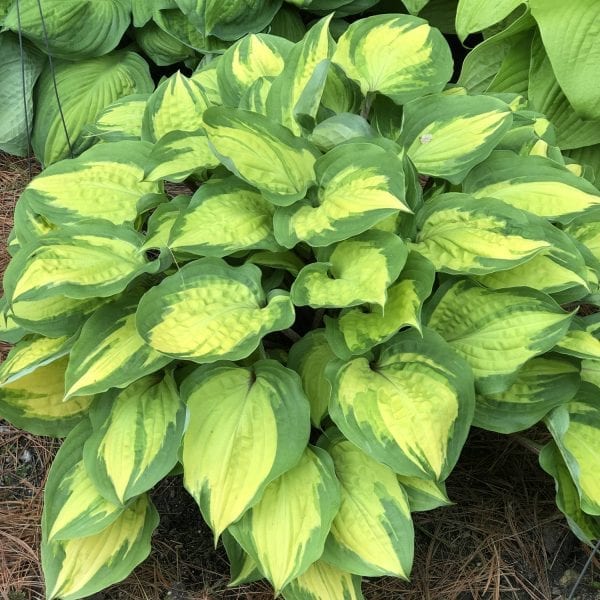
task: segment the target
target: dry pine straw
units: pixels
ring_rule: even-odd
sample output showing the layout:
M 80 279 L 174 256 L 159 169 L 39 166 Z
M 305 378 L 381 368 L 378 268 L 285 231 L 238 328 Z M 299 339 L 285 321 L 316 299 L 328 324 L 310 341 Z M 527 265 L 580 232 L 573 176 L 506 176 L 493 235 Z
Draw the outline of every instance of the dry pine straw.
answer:
M 365 580 L 363 587 L 367 600 L 410 600 L 513 599 L 545 600 L 564 597 L 565 589 L 558 584 L 559 577 L 569 567 L 579 568 L 586 553 L 570 533 L 554 504 L 553 484 L 537 465 L 536 456 L 513 439 L 475 430 L 470 437 L 460 462 L 448 481 L 448 495 L 458 503 L 453 506 L 415 515 L 416 540 L 415 563 L 410 584 L 390 578 Z M 152 494 L 163 519 L 153 539 L 153 553 L 127 580 L 95 596 L 95 600 L 152 600 L 166 598 L 177 600 L 265 600 L 273 598 L 268 586 L 259 584 L 227 590 L 228 566 L 222 549 L 213 550 L 211 534 L 201 520 L 194 503 L 182 489 L 180 478 L 173 478 L 160 484 Z M 39 524 L 42 507 L 42 490 L 47 470 L 59 445 L 55 440 L 25 434 L 0 421 L 0 600 L 42 600 L 44 596 L 39 560 Z M 28 178 L 27 162 L 0 154 L 0 273 L 4 269 L 8 258 L 5 241 L 11 226 L 14 202 Z M 583 600 L 600 600 L 600 592 L 591 591 L 577 597 Z

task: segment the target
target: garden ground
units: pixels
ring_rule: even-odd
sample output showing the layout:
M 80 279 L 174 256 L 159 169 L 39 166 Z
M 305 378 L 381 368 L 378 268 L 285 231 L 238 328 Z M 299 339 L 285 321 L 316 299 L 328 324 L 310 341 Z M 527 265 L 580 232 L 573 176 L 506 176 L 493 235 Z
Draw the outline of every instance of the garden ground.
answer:
M 416 541 L 415 564 L 410 584 L 389 578 L 366 580 L 363 586 L 366 600 L 481 600 L 566 600 L 590 551 L 572 535 L 554 503 L 554 485 L 538 466 L 535 453 L 520 436 L 501 436 L 474 429 L 457 466 L 447 483 L 449 497 L 461 502 L 453 506 L 415 515 Z M 273 598 L 267 586 L 259 584 L 227 590 L 228 566 L 222 549 L 213 550 L 212 535 L 202 521 L 194 502 L 181 487 L 180 478 L 172 478 L 160 484 L 152 495 L 162 518 L 153 540 L 153 553 L 126 581 L 95 596 L 93 600 L 267 600 Z M 23 434 L 0 420 L 0 600 L 42 600 L 44 596 L 39 560 L 39 526 L 42 504 L 42 489 L 46 473 L 59 444 L 55 440 Z M 29 178 L 28 162 L 0 155 L 0 273 L 7 266 L 6 238 L 10 230 L 14 203 Z M 597 557 L 572 600 L 600 600 L 600 561 Z M 545 433 L 541 430 L 533 432 L 538 441 L 543 441 Z

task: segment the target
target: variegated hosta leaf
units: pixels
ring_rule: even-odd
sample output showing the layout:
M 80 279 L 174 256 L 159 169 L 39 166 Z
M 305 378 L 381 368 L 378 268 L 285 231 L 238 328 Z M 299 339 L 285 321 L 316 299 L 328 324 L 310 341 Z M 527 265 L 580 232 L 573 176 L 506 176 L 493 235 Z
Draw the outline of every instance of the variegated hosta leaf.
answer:
M 132 229 L 112 226 L 104 222 L 98 221 L 77 224 L 60 230 L 20 249 L 6 270 L 4 281 L 5 292 L 17 314 L 14 304 L 22 300 L 42 300 L 51 296 L 65 295 L 70 298 L 81 299 L 111 296 L 120 292 L 134 279 L 143 273 L 155 272 L 159 266 L 158 261 L 148 262 L 140 248 L 143 242 L 143 236 Z
M 526 361 L 551 349 L 568 331 L 572 315 L 562 310 L 560 306 L 546 294 L 527 288 L 513 288 L 498 290 L 489 290 L 465 279 L 461 279 L 447 282 L 439 288 L 428 307 L 427 325 L 434 329 L 456 350 L 463 355 L 473 370 L 479 392 L 483 394 L 493 394 L 506 391 L 516 379 L 518 370 Z
M 124 505 L 131 499 L 148 490 L 168 474 L 177 462 L 179 449 L 183 433 L 185 417 L 185 405 L 181 402 L 172 375 L 161 376 L 154 374 L 142 378 L 120 391 L 99 398 L 90 411 L 93 433 L 85 443 L 84 460 L 87 471 L 102 495 L 115 503 Z
M 13 227 L 8 240 L 8 251 L 13 257 L 21 247 L 57 229 L 58 226 L 50 222 L 36 211 L 33 210 L 29 202 L 29 194 L 26 188 L 16 203 L 14 211 L 14 220 Z
M 592 288 L 593 281 L 581 249 L 570 236 L 555 227 L 546 227 L 545 238 L 551 244 L 548 249 L 538 254 L 523 264 L 504 271 L 500 271 L 477 277 L 478 281 L 487 287 L 494 289 L 500 289 L 524 286 L 551 294 L 561 294 L 557 299 L 562 303 L 578 300 L 589 293 Z
M 453 505 L 452 501 L 448 498 L 445 483 L 413 477 L 398 475 L 398 480 L 407 495 L 408 500 L 411 512 L 429 511 L 439 507 Z
M 347 141 L 357 138 L 365 138 L 374 137 L 376 133 L 367 120 L 359 115 L 344 112 L 333 116 L 323 121 L 316 125 L 309 137 L 310 141 L 318 147 L 322 151 L 326 152 L 332 149 L 336 146 Z
M 107 54 L 118 45 L 130 22 L 130 0 L 110 0 L 106 2 L 71 0 L 44 0 L 43 7 L 35 0 L 21 0 L 19 4 L 13 2 L 3 22 L 4 27 L 20 32 L 35 43 L 40 49 L 54 57 L 71 60 Z
M 336 147 L 317 160 L 315 167 L 318 186 L 318 197 L 314 206 L 309 200 L 276 211 L 274 222 L 276 239 L 284 246 L 290 248 L 301 240 L 313 246 L 326 246 L 364 232 L 386 217 L 395 213 L 411 211 L 405 203 L 404 176 L 402 161 L 389 150 L 375 143 L 352 141 Z
M 68 540 L 50 542 L 45 540 L 42 545 L 42 564 L 44 572 L 48 599 L 74 600 L 89 596 L 123 579 L 140 563 L 149 555 L 151 536 L 159 521 L 158 513 L 145 494 L 138 499 L 123 511 L 115 521 L 97 534 Z
M 403 124 L 400 138 L 409 156 L 420 173 L 444 178 L 455 184 L 460 183 L 472 167 L 486 159 L 510 128 L 513 120 L 511 110 L 507 104 L 496 98 L 485 96 L 450 95 L 438 94 L 415 100 L 403 107 Z
M 219 0 L 176 0 L 177 5 L 195 27 L 205 36 L 214 36 L 223 40 L 236 40 L 248 33 L 261 31 L 268 25 L 281 6 L 283 0 L 247 0 L 242 3 L 236 2 L 223 2 Z
M 301 575 L 289 583 L 282 591 L 282 597 L 286 600 L 329 600 L 335 598 L 347 600 L 363 600 L 363 595 L 361 589 L 361 578 L 345 571 L 341 570 L 322 560 L 317 560 Z
M 27 338 L 19 342 L 10 351 L 0 366 L 0 387 L 26 376 L 36 369 L 48 364 L 69 353 L 75 339 L 66 336 L 56 338 L 47 338 L 43 337 Z
M 292 250 L 275 252 L 267 251 L 260 251 L 252 253 L 246 258 L 246 262 L 275 269 L 285 270 L 296 277 L 305 264 Z
M 30 182 L 23 195 L 30 209 L 56 225 L 72 224 L 85 219 L 103 219 L 116 225 L 133 224 L 138 214 L 152 207 L 164 199 L 161 184 L 144 181 L 144 167 L 149 159 L 152 148 L 150 144 L 133 141 L 120 141 L 93 147 L 76 159 L 62 161 L 48 167 Z
M 289 40 L 276 36 L 261 33 L 256 35 L 252 34 L 241 39 L 232 46 L 223 54 L 216 67 L 219 89 L 223 104 L 230 107 L 238 107 L 243 96 L 256 80 L 276 77 L 283 70 L 286 59 L 293 45 Z
M 326 543 L 323 559 L 341 569 L 364 576 L 374 576 L 389 575 L 407 579 L 412 566 L 414 534 L 408 499 L 391 468 L 376 461 L 336 431 L 326 432 L 323 443 L 333 459 L 336 475 L 341 485 L 341 506 L 332 524 L 331 531 Z
M 218 82 L 218 72 L 217 68 L 223 55 L 215 55 L 208 64 L 202 63 L 198 69 L 190 78 L 201 87 L 205 94 L 211 106 L 218 106 L 223 104 Z
M 205 258 L 190 263 L 147 292 L 140 301 L 136 317 L 138 330 L 147 343 L 158 351 L 171 356 L 203 363 L 215 362 L 220 359 L 238 360 L 246 357 L 255 350 L 263 336 L 272 331 L 282 330 L 290 327 L 295 318 L 293 306 L 287 292 L 274 290 L 267 299 L 261 286 L 261 271 L 254 265 L 249 264 L 239 267 L 230 267 L 222 259 Z
M 467 194 L 449 193 L 440 195 L 426 203 L 417 216 L 417 234 L 415 249 L 433 263 L 437 271 L 454 274 L 465 274 L 480 275 L 509 269 L 525 263 L 541 252 L 547 251 L 551 246 L 548 236 L 548 229 L 552 227 L 545 221 L 500 201 L 489 198 L 475 198 Z
M 600 480 L 598 476 L 600 469 L 600 407 L 598 403 L 598 387 L 585 382 L 580 388 L 576 396 L 568 403 L 554 409 L 546 418 L 546 423 L 566 464 L 579 493 L 582 510 L 591 515 L 600 516 Z
M 135 319 L 139 297 L 130 295 L 99 308 L 84 324 L 80 334 L 70 353 L 69 364 L 65 376 L 65 398 L 104 392 L 111 388 L 124 388 L 138 379 L 159 370 L 171 361 L 170 357 L 161 354 L 146 344 L 137 331 Z
M 570 528 L 579 539 L 590 546 L 600 538 L 600 518 L 588 514 L 582 510 L 579 494 L 559 449 L 554 442 L 550 442 L 541 451 L 539 461 L 542 468 L 555 479 L 556 503 L 561 512 L 565 515 Z
M 268 116 L 288 128 L 297 135 L 301 134 L 303 124 L 308 124 L 311 130 L 318 110 L 327 79 L 331 56 L 333 55 L 335 44 L 329 32 L 332 14 L 313 25 L 301 41 L 294 45 L 287 58 L 282 72 L 275 78 L 267 99 L 266 107 Z
M 39 299 L 21 300 L 12 303 L 9 315 L 14 322 L 28 331 L 48 337 L 56 337 L 71 336 L 76 333 L 88 315 L 102 304 L 102 300 L 94 298 L 84 299 L 76 299 L 58 295 Z
M 597 316 L 593 314 L 594 320 L 590 322 L 587 318 L 574 317 L 570 329 L 567 333 L 557 344 L 553 351 L 561 354 L 581 359 L 600 360 L 600 341 L 594 333 L 598 330 Z
M 409 255 L 398 280 L 387 289 L 387 301 L 382 308 L 375 307 L 366 311 L 363 307 L 343 310 L 336 319 L 325 315 L 326 337 L 337 356 L 341 358 L 348 358 L 353 355 L 363 354 L 373 347 L 389 339 L 401 328 L 409 326 L 421 331 L 421 308 L 424 301 L 431 293 L 435 278 L 435 270 L 431 262 L 418 253 L 413 251 Z
M 348 439 L 372 457 L 400 474 L 438 480 L 445 479 L 455 464 L 471 424 L 474 407 L 473 376 L 466 362 L 436 333 L 425 329 L 422 336 L 416 331 L 401 332 L 382 346 L 377 360 L 370 363 L 364 356 L 345 362 L 332 363 L 328 372 L 333 388 L 329 411 L 332 419 Z
M 192 174 L 204 174 L 207 170 L 216 168 L 220 163 L 215 157 L 209 146 L 208 139 L 202 129 L 194 132 L 184 131 L 175 131 L 165 134 L 160 140 L 155 143 L 149 156 L 145 176 L 145 181 L 155 181 L 163 179 L 173 182 L 181 182 Z
M 111 503 L 102 496 L 87 473 L 83 460 L 83 446 L 93 431 L 87 418 L 71 432 L 63 443 L 52 464 L 44 490 L 43 536 L 46 543 L 61 540 L 85 537 L 99 533 L 117 519 L 123 511 L 123 507 Z
M 68 356 L 63 356 L 52 362 L 38 367 L 15 380 L 0 386 L 0 417 L 4 418 L 18 427 L 37 435 L 64 437 L 77 425 L 86 414 L 93 399 L 93 396 L 83 396 L 64 402 L 64 379 L 68 361 Z
M 331 394 L 331 385 L 325 376 L 325 370 L 329 361 L 335 359 L 335 355 L 327 342 L 324 330 L 316 329 L 308 333 L 290 348 L 288 359 L 288 367 L 295 370 L 300 376 L 302 380 L 302 385 L 310 403 L 311 421 L 315 427 L 320 427 L 321 422 L 326 415 Z
M 104 56 L 73 62 L 57 62 L 54 69 L 45 69 L 37 83 L 35 115 L 32 136 L 32 145 L 37 157 L 45 166 L 70 156 L 72 147 L 74 154 L 78 154 L 93 144 L 93 137 L 88 135 L 87 126 L 93 124 L 102 110 L 118 99 L 133 94 L 151 93 L 154 87 L 146 61 L 136 53 L 120 49 Z M 60 98 L 60 106 L 56 100 L 57 94 Z M 65 125 L 69 138 L 65 135 Z
M 557 356 L 545 356 L 534 358 L 525 363 L 518 372 L 516 380 L 505 392 L 477 396 L 473 424 L 478 427 L 492 431 L 507 434 L 527 429 L 537 423 L 552 409 L 572 400 L 580 386 L 581 380 L 577 363 Z
M 355 306 L 361 304 L 371 304 L 383 307 L 386 301 L 388 286 L 397 278 L 405 263 L 408 255 L 408 249 L 399 237 L 392 233 L 381 231 L 367 231 L 359 236 L 343 241 L 319 255 L 319 262 L 309 264 L 301 270 L 291 288 L 291 298 L 295 305 L 328 308 L 341 308 Z
M 12 313 L 9 309 L 5 297 L 0 297 L 0 340 L 11 344 L 15 344 L 24 338 L 27 333 L 24 329 L 17 324 Z
M 230 570 L 230 581 L 228 586 L 236 586 L 256 581 L 262 579 L 262 575 L 258 569 L 255 562 L 241 547 L 230 533 L 227 530 L 222 533 L 222 542 L 228 558 Z
M 94 124 L 88 130 L 102 141 L 110 142 L 126 140 L 139 140 L 141 137 L 143 116 L 150 94 L 134 94 L 119 99 L 108 106 L 99 114 Z
M 187 208 L 176 221 L 170 234 L 168 246 L 175 251 L 183 251 L 193 254 L 223 257 L 241 250 L 260 249 L 275 251 L 282 249 L 275 240 L 273 230 L 273 219 L 274 207 L 254 188 L 234 176 L 206 182 L 196 192 Z
M 238 108 L 263 115 L 267 116 L 267 109 L 266 104 L 268 96 L 272 86 L 272 78 L 261 77 L 254 82 L 246 91 L 240 100 Z
M 397 104 L 404 104 L 411 100 L 431 93 L 440 92 L 451 77 L 453 68 L 451 53 L 447 43 L 439 31 L 430 27 L 426 21 L 415 16 L 399 15 L 378 15 L 359 20 L 352 24 L 339 40 L 336 51 L 332 60 L 341 67 L 349 78 L 358 82 L 363 94 L 377 92 L 389 97 Z
M 289 130 L 260 114 L 238 109 L 222 107 L 213 107 L 205 111 L 203 118 L 211 146 L 215 154 L 230 171 L 250 184 L 259 188 L 270 201 L 278 205 L 288 205 L 304 197 L 308 188 L 315 182 L 315 161 L 319 153 L 309 142 L 292 134 Z
M 211 527 L 217 540 L 223 531 L 259 500 L 266 486 L 297 463 L 309 439 L 309 406 L 299 378 L 295 373 L 272 360 L 260 360 L 248 369 L 225 363 L 198 369 L 185 379 L 181 388 L 182 396 L 188 407 L 190 418 L 184 438 L 182 458 L 185 487 L 197 501 L 204 517 Z
M 307 570 L 309 566 L 321 556 L 332 521 L 340 506 L 340 485 L 336 477 L 331 457 L 321 448 L 308 447 L 296 465 L 267 486 L 259 502 L 246 512 L 239 521 L 230 527 L 230 531 L 239 543 L 258 565 L 262 573 L 272 584 L 277 595 L 288 584 Z
M 202 87 L 192 79 L 185 76 L 178 71 L 160 84 L 148 100 L 143 120 L 142 133 L 143 139 L 153 142 L 160 140 L 165 135 L 174 131 L 195 131 L 203 128 L 202 115 L 204 111 L 210 104 Z
M 581 243 L 585 245 L 588 250 L 593 254 L 596 259 L 600 260 L 600 210 L 589 210 L 586 214 L 576 218 L 565 227 L 565 231 Z
M 327 78 L 321 99 L 322 106 L 335 114 L 346 113 L 354 113 L 359 111 L 361 105 L 362 97 L 360 89 L 356 83 L 348 78 L 340 66 L 334 63 L 330 63 L 328 71 Z
M 477 198 L 491 197 L 496 198 L 523 210 L 563 223 L 567 223 L 600 203 L 600 192 L 586 180 L 571 173 L 568 169 L 549 159 L 537 156 L 521 156 L 508 151 L 496 151 L 485 161 L 473 169 L 465 180 L 463 189 Z
M 186 195 L 180 195 L 167 202 L 158 206 L 148 219 L 147 228 L 147 237 L 143 247 L 144 250 L 153 248 L 160 249 L 168 248 L 168 243 L 170 234 L 175 223 L 180 214 L 187 208 L 192 198 Z

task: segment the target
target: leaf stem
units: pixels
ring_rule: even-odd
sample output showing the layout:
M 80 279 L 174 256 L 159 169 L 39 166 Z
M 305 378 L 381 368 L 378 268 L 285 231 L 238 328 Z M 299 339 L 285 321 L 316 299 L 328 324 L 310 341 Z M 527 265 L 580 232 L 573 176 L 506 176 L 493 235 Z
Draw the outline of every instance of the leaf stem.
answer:
M 360 110 L 360 116 L 364 118 L 364 119 L 368 119 L 369 114 L 375 97 L 375 92 L 367 92 L 367 93 L 362 102 Z

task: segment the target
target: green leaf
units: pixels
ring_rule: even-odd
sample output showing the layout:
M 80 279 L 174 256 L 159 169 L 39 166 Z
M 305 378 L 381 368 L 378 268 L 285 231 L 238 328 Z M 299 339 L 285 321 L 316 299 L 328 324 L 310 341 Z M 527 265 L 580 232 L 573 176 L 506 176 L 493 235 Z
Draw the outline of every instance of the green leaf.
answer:
M 421 331 L 421 308 L 424 301 L 431 293 L 435 278 L 435 270 L 431 262 L 416 252 L 411 252 L 398 280 L 387 289 L 387 301 L 382 308 L 374 307 L 367 309 L 365 307 L 343 310 L 337 318 L 325 317 L 327 339 L 337 356 L 346 359 L 353 355 L 363 354 L 375 346 L 389 339 L 401 328 L 409 326 Z
M 241 250 L 258 249 L 277 251 L 282 248 L 275 241 L 272 224 L 274 209 L 273 205 L 262 197 L 259 191 L 234 176 L 210 181 L 201 186 L 195 193 L 188 207 L 182 211 L 171 230 L 168 245 L 171 249 L 204 256 L 226 256 Z
M 184 485 L 198 503 L 205 519 L 211 527 L 217 540 L 223 531 L 259 501 L 267 485 L 294 466 L 300 458 L 307 444 L 309 435 L 309 407 L 298 376 L 274 360 L 260 360 L 248 369 L 225 363 L 199 368 L 186 378 L 182 385 L 182 397 L 188 406 L 189 421 L 183 442 L 182 461 L 184 469 Z
M 600 203 L 600 192 L 586 180 L 573 174 L 565 167 L 547 158 L 536 156 L 520 156 L 512 152 L 502 150 L 493 152 L 488 159 L 474 168 L 465 179 L 463 190 L 477 198 L 492 197 L 503 201 L 517 208 L 566 224 L 575 217 Z
M 195 52 L 188 46 L 162 29 L 156 22 L 150 21 L 142 27 L 133 30 L 135 40 L 145 54 L 158 66 L 169 66 L 195 56 Z
M 358 83 L 363 94 L 377 92 L 389 97 L 399 105 L 425 95 L 442 91 L 452 74 L 452 59 L 448 45 L 439 31 L 430 27 L 423 19 L 407 15 L 376 15 L 354 22 L 340 38 L 332 60 L 342 68 L 348 77 Z
M 103 141 L 139 140 L 141 138 L 143 114 L 150 94 L 134 94 L 119 99 L 109 105 L 100 112 L 94 124 L 88 128 L 91 133 Z
M 600 518 L 592 516 L 582 510 L 578 490 L 556 444 L 550 441 L 541 451 L 539 461 L 542 468 L 555 479 L 556 503 L 560 511 L 564 514 L 571 529 L 578 538 L 589 546 L 593 545 L 594 541 L 600 539 Z
M 526 1 L 524 0 L 498 0 L 492 4 L 483 0 L 459 0 L 456 15 L 456 28 L 460 41 L 463 42 L 467 36 L 473 33 L 481 31 L 503 20 L 513 11 Z
M 421 478 L 398 475 L 398 480 L 407 495 L 411 512 L 429 511 L 439 507 L 453 505 L 447 495 L 445 483 L 422 479 Z
M 50 166 L 45 169 L 29 183 L 22 197 L 33 212 L 44 217 L 48 222 L 61 225 L 70 225 L 86 219 L 102 219 L 117 225 L 133 225 L 138 215 L 164 199 L 161 184 L 144 181 L 144 168 L 151 154 L 151 144 L 137 141 L 122 141 L 94 146 L 74 160 L 65 160 Z
M 57 359 L 68 354 L 75 340 L 67 336 L 56 338 L 47 338 L 41 337 L 27 338 L 17 343 L 10 351 L 0 366 L 0 388 L 31 373 L 38 368 L 53 362 Z
M 63 541 L 50 542 L 46 540 L 42 545 L 42 563 L 46 582 L 48 599 L 74 600 L 91 595 L 123 579 L 150 554 L 150 538 L 159 521 L 158 513 L 145 494 L 126 508 L 114 522 L 97 534 Z
M 64 402 L 64 377 L 68 362 L 68 356 L 63 356 L 53 361 L 23 373 L 16 379 L 0 385 L 0 416 L 18 427 L 37 435 L 64 437 L 78 424 L 87 413 L 93 397 L 89 396 L 80 397 Z
M 312 26 L 301 41 L 294 45 L 289 54 L 282 72 L 274 80 L 266 102 L 267 115 L 288 128 L 297 135 L 301 134 L 303 124 L 308 124 L 312 130 L 327 79 L 331 56 L 333 55 L 335 44 L 329 32 L 332 14 Z
M 331 360 L 335 359 L 335 355 L 327 342 L 324 329 L 314 329 L 305 335 L 290 348 L 287 366 L 294 370 L 300 375 L 303 387 L 310 404 L 311 421 L 315 427 L 320 427 L 322 421 L 327 414 L 328 406 L 331 393 L 331 385 L 325 375 L 326 367 Z
M 492 394 L 506 391 L 517 378 L 518 370 L 530 359 L 550 350 L 566 334 L 573 315 L 562 310 L 560 306 L 547 295 L 529 288 L 513 288 L 498 290 L 489 290 L 467 279 L 449 280 L 440 287 L 428 306 L 427 324 L 441 335 L 453 349 L 462 354 L 473 370 L 479 393 Z
M 0 80 L 3 84 L 0 88 L 0 150 L 12 154 L 23 156 L 28 154 L 28 135 L 33 122 L 33 88 L 43 67 L 42 56 L 26 43 L 24 45 L 22 58 L 17 37 L 9 33 L 3 33 L 0 37 Z M 24 101 L 28 108 L 25 114 Z
M 53 461 L 44 490 L 44 511 L 42 517 L 42 529 L 45 542 L 85 537 L 99 533 L 111 524 L 122 514 L 123 508 L 104 499 L 86 471 L 83 461 L 83 445 L 93 431 L 87 419 L 71 431 L 61 446 Z
M 600 112 L 595 121 L 582 118 L 571 105 L 559 83 L 539 35 L 535 35 L 531 52 L 531 63 L 529 74 L 528 97 L 532 108 L 544 114 L 555 127 L 557 134 L 557 143 L 561 149 L 568 149 L 600 143 Z
M 402 332 L 381 346 L 378 358 L 371 362 L 363 357 L 344 362 L 332 363 L 328 373 L 333 389 L 329 410 L 332 419 L 348 439 L 373 458 L 387 465 L 399 474 L 438 480 L 445 479 L 455 464 L 470 427 L 474 408 L 474 394 L 472 374 L 466 362 L 433 331 L 423 330 L 423 336 L 413 331 Z
M 506 270 L 524 263 L 551 247 L 548 230 L 554 229 L 545 220 L 526 213 L 500 201 L 489 198 L 475 198 L 466 194 L 451 193 L 440 195 L 426 203 L 417 216 L 417 226 L 419 230 L 414 248 L 433 263 L 437 271 L 454 274 L 483 274 Z
M 184 131 L 173 131 L 164 135 L 155 143 L 149 156 L 144 179 L 148 181 L 155 181 L 163 179 L 173 182 L 179 182 L 183 181 L 193 174 L 203 174 L 208 170 L 216 168 L 221 163 L 215 157 L 209 146 L 208 139 L 202 129 L 194 132 Z
M 235 586 L 256 581 L 262 579 L 262 575 L 258 569 L 255 562 L 241 547 L 230 533 L 227 530 L 222 533 L 222 541 L 229 561 L 230 571 L 230 582 L 227 586 Z
M 319 153 L 310 143 L 303 139 L 295 136 L 286 128 L 273 122 L 263 115 L 239 109 L 220 107 L 213 107 L 205 111 L 203 118 L 211 146 L 215 154 L 230 171 L 253 186 L 258 187 L 268 200 L 275 204 L 286 206 L 304 197 L 308 189 L 315 181 L 315 161 Z
M 512 125 L 512 114 L 507 104 L 495 98 L 483 96 L 452 96 L 440 94 L 413 101 L 403 107 L 403 122 L 400 140 L 407 149 L 407 153 L 420 173 L 444 178 L 455 184 L 460 183 L 472 167 L 486 159 Z
M 240 267 L 230 267 L 222 259 L 205 258 L 187 264 L 176 273 L 167 277 L 143 296 L 139 304 L 136 319 L 138 330 L 147 343 L 160 352 L 174 357 L 202 363 L 211 363 L 220 359 L 239 360 L 248 356 L 254 351 L 265 334 L 290 327 L 295 317 L 293 307 L 288 294 L 278 290 L 271 292 L 267 299 L 260 285 L 261 273 L 256 265 L 247 264 Z
M 168 241 L 173 227 L 177 219 L 183 210 L 187 208 L 192 198 L 186 195 L 179 195 L 169 201 L 158 206 L 148 219 L 147 228 L 147 237 L 143 247 L 144 250 L 153 248 L 160 249 L 168 248 Z
M 248 0 L 242 3 L 232 0 L 180 0 L 176 0 L 178 6 L 196 28 L 205 35 L 212 35 L 224 40 L 236 40 L 248 33 L 261 31 L 268 25 L 281 6 L 283 0 Z
M 6 270 L 4 281 L 5 294 L 13 304 L 21 300 L 42 300 L 51 296 L 65 296 L 76 299 L 82 299 L 112 296 L 124 290 L 131 281 L 143 273 L 155 272 L 159 266 L 158 261 L 148 262 L 140 249 L 143 239 L 141 235 L 129 228 L 112 226 L 102 221 L 88 221 L 62 229 L 20 249 Z
M 244 549 L 258 565 L 261 571 L 272 584 L 277 594 L 294 579 L 307 570 L 309 566 L 321 556 L 332 521 L 340 506 L 340 485 L 336 477 L 331 457 L 321 448 L 308 447 L 296 465 L 267 486 L 259 502 L 242 516 L 240 520 L 230 527 L 230 531 Z
M 323 121 L 316 125 L 309 137 L 310 141 L 318 147 L 322 151 L 326 152 L 347 141 L 357 138 L 367 138 L 375 136 L 375 132 L 371 127 L 368 121 L 361 116 L 345 112 L 333 116 Z
M 596 516 L 600 515 L 600 481 L 597 475 L 600 468 L 600 408 L 597 401 L 598 393 L 598 387 L 584 382 L 576 395 L 570 402 L 556 408 L 546 417 L 546 423 L 563 458 L 578 491 L 582 510 L 586 513 Z
M 397 278 L 405 263 L 408 255 L 408 249 L 399 237 L 392 233 L 381 231 L 368 231 L 358 236 L 341 242 L 334 247 L 329 247 L 319 255 L 319 262 L 309 264 L 301 270 L 291 288 L 291 298 L 295 305 L 328 308 L 342 308 L 365 304 L 371 304 L 383 307 L 387 297 L 387 288 Z
M 597 24 L 600 17 L 600 5 L 594 0 L 579 0 L 576 5 L 569 6 L 558 0 L 529 0 L 531 11 L 538 24 L 543 42 L 551 62 L 553 70 L 562 89 L 576 111 L 582 118 L 593 119 L 600 119 L 600 73 L 597 67 L 597 58 L 600 52 L 600 39 L 598 35 Z
M 345 571 L 340 570 L 322 560 L 317 560 L 301 575 L 289 583 L 282 591 L 282 595 L 285 600 L 324 600 L 330 598 L 342 598 L 346 600 L 364 600 L 361 589 L 361 578 Z
M 143 120 L 142 131 L 142 136 L 144 140 L 155 142 L 161 139 L 165 135 L 175 131 L 183 131 L 192 132 L 203 128 L 202 114 L 210 104 L 205 92 L 197 82 L 178 71 L 173 75 L 161 82 L 148 100 Z
M 117 46 L 130 24 L 130 0 L 111 0 L 100 2 L 89 0 L 46 0 L 41 4 L 36 0 L 21 0 L 13 3 L 6 16 L 3 24 L 6 28 L 22 32 L 24 36 L 34 42 L 40 49 L 56 58 L 71 60 L 105 55 Z
M 101 57 L 75 62 L 56 62 L 54 72 L 48 68 L 42 73 L 36 88 L 36 113 L 33 129 L 32 144 L 36 155 L 43 164 L 48 165 L 70 155 L 69 141 L 74 153 L 79 153 L 91 145 L 93 139 L 86 135 L 88 126 L 92 125 L 104 109 L 118 99 L 133 94 L 142 94 L 152 92 L 153 86 L 147 63 L 136 53 L 122 50 Z M 68 141 L 65 133 L 60 109 L 56 101 L 53 73 L 56 78 L 57 91 L 68 134 Z
M 251 34 L 241 39 L 233 45 L 223 54 L 216 67 L 219 90 L 224 105 L 231 107 L 238 107 L 243 96 L 256 80 L 263 78 L 273 78 L 280 74 L 283 69 L 293 44 L 288 40 L 271 35 L 263 34 Z
M 474 420 L 473 424 L 478 427 L 499 433 L 508 434 L 524 430 L 536 424 L 552 409 L 568 402 L 575 396 L 581 382 L 577 365 L 570 361 L 556 356 L 547 356 L 532 358 L 521 367 L 514 382 L 505 392 L 477 396 Z
M 411 212 L 405 202 L 404 173 L 401 159 L 389 150 L 375 143 L 359 141 L 351 141 L 334 148 L 317 160 L 315 167 L 318 190 L 315 206 L 306 201 L 276 211 L 274 219 L 275 236 L 279 243 L 288 248 L 295 246 L 297 242 L 304 241 L 313 246 L 326 246 L 364 232 L 386 217 L 399 212 Z
M 126 388 L 104 396 L 91 407 L 90 415 L 93 431 L 85 443 L 83 455 L 86 470 L 103 496 L 117 505 L 126 505 L 129 500 L 150 489 L 171 471 L 178 459 L 178 452 L 183 434 L 186 410 L 179 397 L 172 375 L 150 375 L 137 380 Z
M 65 375 L 65 398 L 104 392 L 112 388 L 124 388 L 143 376 L 153 373 L 169 363 L 171 358 L 161 354 L 147 345 L 137 332 L 135 320 L 135 315 L 139 297 L 135 295 L 128 295 L 116 301 L 105 305 L 96 310 L 83 326 L 81 332 L 70 353 L 69 365 Z
M 408 499 L 392 469 L 374 460 L 336 431 L 329 430 L 324 437 L 322 443 L 333 459 L 336 475 L 341 485 L 341 506 L 332 524 L 331 532 L 326 543 L 323 559 L 340 569 L 365 576 L 389 575 L 407 579 L 412 566 L 414 534 Z

